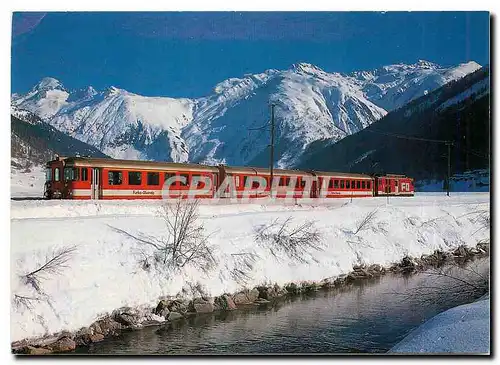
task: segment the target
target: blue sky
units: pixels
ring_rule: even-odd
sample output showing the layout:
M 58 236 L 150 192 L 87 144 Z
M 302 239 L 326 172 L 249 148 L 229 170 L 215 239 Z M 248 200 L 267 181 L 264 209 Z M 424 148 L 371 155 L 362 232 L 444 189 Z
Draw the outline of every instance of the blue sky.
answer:
M 139 94 L 151 96 L 196 97 L 207 95 L 217 83 L 231 77 L 240 77 L 247 73 L 258 73 L 270 68 L 285 69 L 297 62 L 310 62 L 329 72 L 346 72 L 371 69 L 398 62 L 412 63 L 421 58 L 447 66 L 473 60 L 483 65 L 489 63 L 489 14 L 485 12 L 363 12 L 291 12 L 257 13 L 230 12 L 194 13 L 179 12 L 163 13 L 75 13 L 62 12 L 58 13 L 14 13 L 12 35 L 12 92 L 26 92 L 44 76 L 57 77 L 69 90 L 92 85 L 98 90 L 112 85 Z

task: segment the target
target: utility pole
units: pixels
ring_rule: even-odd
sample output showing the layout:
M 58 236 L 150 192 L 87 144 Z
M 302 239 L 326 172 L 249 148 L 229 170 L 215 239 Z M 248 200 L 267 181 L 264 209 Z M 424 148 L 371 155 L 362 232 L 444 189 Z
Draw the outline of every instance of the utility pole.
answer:
M 271 104 L 271 118 L 270 139 L 270 197 L 272 197 L 272 193 L 273 175 L 273 170 L 274 150 L 274 112 L 275 104 Z
M 446 141 L 445 144 L 447 145 L 448 149 L 448 164 L 447 183 L 447 196 L 451 195 L 450 194 L 451 176 L 451 147 L 453 144 L 454 143 L 450 141 Z
M 260 127 L 254 128 L 250 128 L 249 131 L 258 130 L 263 130 L 268 128 L 270 123 L 270 159 L 269 163 L 270 175 L 270 196 L 272 196 L 272 192 L 273 172 L 274 150 L 274 129 L 275 125 L 274 116 L 274 111 L 275 105 L 273 102 L 271 105 L 271 120 L 264 125 Z

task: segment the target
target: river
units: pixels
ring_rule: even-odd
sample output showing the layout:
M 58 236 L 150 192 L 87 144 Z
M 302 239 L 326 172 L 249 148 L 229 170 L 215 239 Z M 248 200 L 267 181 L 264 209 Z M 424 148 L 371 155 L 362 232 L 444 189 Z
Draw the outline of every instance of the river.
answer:
M 345 353 L 385 353 L 413 329 L 433 316 L 452 307 L 472 301 L 479 295 L 466 292 L 469 286 L 449 277 L 437 275 L 434 270 L 407 276 L 399 274 L 389 274 L 340 289 L 316 292 L 249 309 L 198 316 L 159 327 L 152 327 L 123 333 L 119 336 L 96 343 L 87 348 L 77 350 L 77 353 L 122 355 L 183 354 L 208 354 Z M 443 272 L 475 284 L 489 275 L 489 258 L 481 258 L 467 264 L 464 269 L 446 267 Z

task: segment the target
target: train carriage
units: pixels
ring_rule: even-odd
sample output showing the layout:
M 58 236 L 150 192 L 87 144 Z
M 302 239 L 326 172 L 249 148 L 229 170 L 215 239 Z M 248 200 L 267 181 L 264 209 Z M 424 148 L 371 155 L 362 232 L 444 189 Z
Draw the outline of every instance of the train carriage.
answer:
M 231 167 L 220 165 L 219 181 L 231 181 L 222 189 L 223 193 L 222 197 L 230 197 L 230 184 L 234 187 L 233 197 L 240 199 L 243 198 L 258 198 L 269 197 L 271 189 L 270 173 L 269 169 L 244 167 Z M 274 169 L 273 174 L 273 196 L 276 198 L 302 198 L 304 195 L 309 196 L 309 190 L 306 190 L 306 178 L 312 179 L 313 175 L 309 173 L 297 170 Z
M 373 192 L 372 188 L 373 184 L 373 178 L 369 175 L 353 173 L 330 172 L 314 171 L 314 175 L 318 178 L 316 197 L 329 198 L 369 197 L 373 196 Z
M 382 176 L 375 176 L 374 179 L 375 186 L 374 189 L 374 196 L 414 196 L 414 188 L 413 179 L 403 175 L 391 174 L 387 174 Z
M 47 199 L 159 199 L 167 197 L 173 198 L 181 196 L 203 199 L 212 198 L 260 198 L 269 197 L 271 188 L 270 173 L 269 169 L 262 168 L 218 166 L 161 162 L 121 160 L 105 158 L 59 157 L 47 163 L 45 190 L 44 194 Z M 413 179 L 403 175 L 388 174 L 381 176 L 372 176 L 364 174 L 315 171 L 304 171 L 285 169 L 274 169 L 272 190 L 274 198 L 282 199 L 287 198 L 344 198 L 382 196 L 414 196 Z
M 170 182 L 167 186 L 169 194 L 173 197 L 187 194 L 192 184 L 196 184 L 198 188 L 196 198 L 212 198 L 217 184 L 218 169 L 216 167 L 193 164 L 182 164 L 162 162 L 135 161 L 99 158 L 88 158 L 76 157 L 60 158 L 48 163 L 46 173 L 47 179 L 45 193 L 46 198 L 87 199 L 162 199 L 162 190 L 166 181 Z

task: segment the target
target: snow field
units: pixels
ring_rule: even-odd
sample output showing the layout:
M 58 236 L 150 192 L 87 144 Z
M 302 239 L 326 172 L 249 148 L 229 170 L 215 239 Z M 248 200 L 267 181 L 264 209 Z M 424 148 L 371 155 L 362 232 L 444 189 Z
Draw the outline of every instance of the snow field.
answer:
M 489 194 L 456 194 L 451 197 L 426 195 L 409 198 L 386 198 L 341 199 L 326 204 L 279 205 L 275 204 L 219 205 L 203 205 L 199 207 L 200 221 L 205 227 L 218 262 L 217 267 L 207 275 L 192 266 L 179 273 L 153 267 L 148 272 L 142 268 L 141 260 L 153 251 L 151 247 L 119 231 L 125 231 L 134 236 L 162 238 L 166 235 L 165 222 L 156 214 L 160 201 L 144 201 L 73 202 L 69 201 L 11 201 L 11 296 L 40 297 L 31 286 L 25 284 L 18 278 L 43 264 L 47 254 L 61 248 L 75 246 L 76 250 L 65 268 L 58 274 L 45 276 L 40 284 L 47 296 L 34 302 L 31 309 L 13 304 L 11 308 L 11 341 L 67 330 L 72 331 L 89 325 L 101 315 L 123 306 L 155 306 L 161 296 L 175 296 L 195 285 L 201 286 L 206 294 L 213 296 L 236 292 L 244 287 L 250 288 L 263 283 L 277 283 L 281 285 L 291 282 L 318 281 L 352 271 L 352 266 L 360 263 L 388 265 L 401 259 L 404 255 L 417 256 L 439 249 L 447 251 L 461 244 L 474 246 L 479 240 L 489 238 L 489 228 L 482 229 L 477 219 L 479 212 L 489 211 Z M 265 246 L 255 243 L 254 230 L 257 226 L 270 223 L 276 219 L 293 218 L 292 224 L 297 225 L 312 220 L 322 234 L 323 251 L 310 251 L 312 259 L 309 263 L 297 263 L 286 256 L 276 259 Z M 251 253 L 257 256 L 246 282 L 235 281 L 229 272 L 241 265 L 236 254 Z M 374 221 L 356 235 L 357 222 L 376 209 Z

